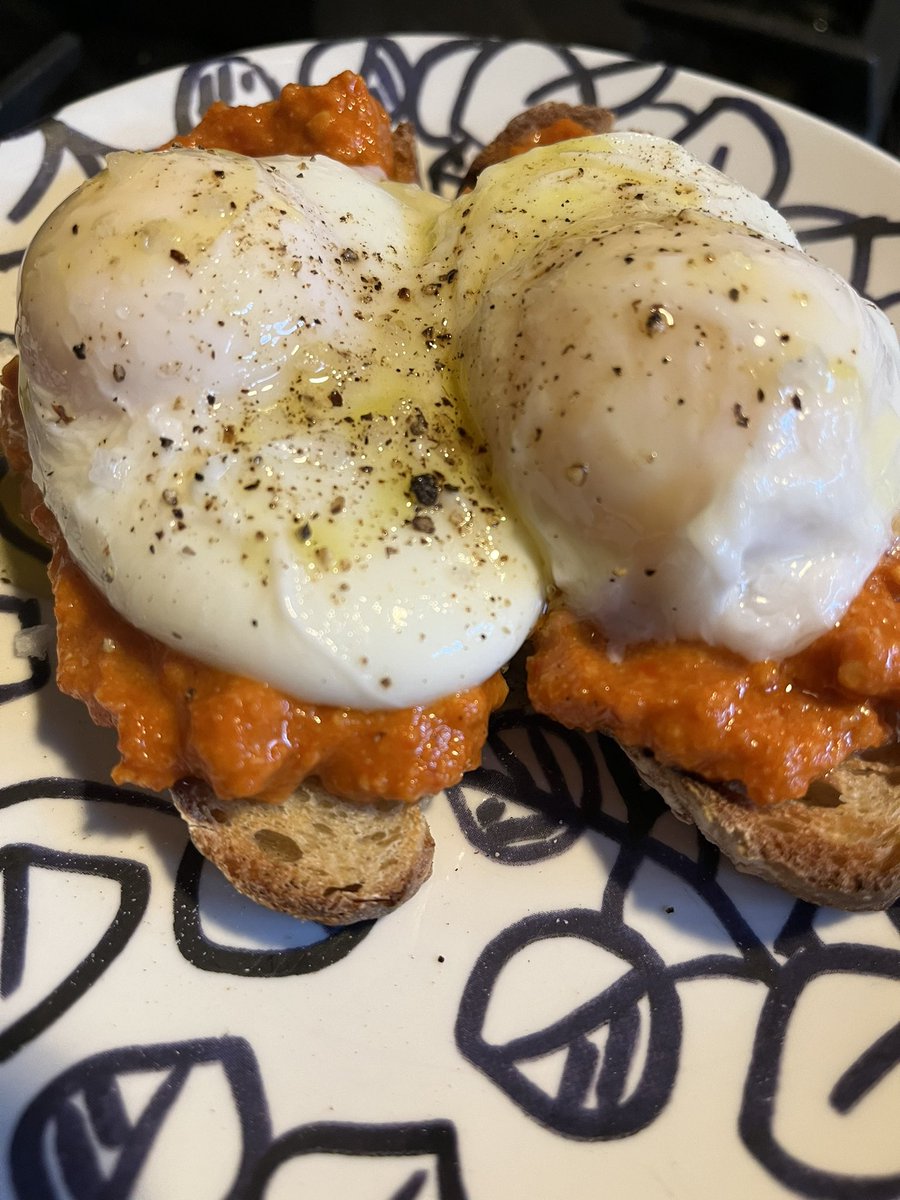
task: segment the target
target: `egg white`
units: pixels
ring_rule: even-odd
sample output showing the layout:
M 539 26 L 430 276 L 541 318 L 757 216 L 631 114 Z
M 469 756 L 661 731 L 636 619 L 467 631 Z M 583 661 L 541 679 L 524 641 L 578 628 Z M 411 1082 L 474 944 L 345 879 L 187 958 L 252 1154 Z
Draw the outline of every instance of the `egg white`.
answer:
M 900 357 L 896 335 L 885 316 L 836 275 L 804 254 L 783 218 L 766 203 L 665 140 L 625 133 L 544 148 L 487 172 L 479 189 L 441 218 L 461 276 L 457 299 L 464 392 L 494 454 L 495 476 L 527 524 L 568 607 L 602 625 L 614 652 L 638 640 L 695 639 L 726 647 L 750 659 L 780 658 L 799 650 L 838 621 L 893 538 L 892 523 L 900 503 Z
M 158 154 L 122 154 L 58 210 L 30 247 L 21 276 L 18 331 L 24 408 L 39 483 L 76 559 L 122 615 L 157 638 L 214 665 L 266 681 L 302 699 L 366 709 L 424 703 L 479 682 L 507 662 L 532 626 L 543 600 L 539 570 L 521 529 L 496 503 L 485 456 L 454 394 L 439 274 L 423 274 L 424 248 L 437 202 L 413 188 L 390 188 L 329 159 L 257 159 L 180 150 Z

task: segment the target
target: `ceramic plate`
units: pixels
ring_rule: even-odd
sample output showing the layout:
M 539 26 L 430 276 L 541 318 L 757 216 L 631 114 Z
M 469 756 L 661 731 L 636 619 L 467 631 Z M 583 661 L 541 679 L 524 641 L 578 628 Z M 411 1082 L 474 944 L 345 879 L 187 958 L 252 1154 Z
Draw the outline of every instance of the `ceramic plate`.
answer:
M 2 516 L 5 554 L 0 591 L 0 863 L 3 891 L 0 967 L 0 1196 L 23 1200 L 310 1198 L 318 1200 L 672 1200 L 785 1197 L 878 1198 L 900 1196 L 900 922 L 897 912 L 856 917 L 816 908 L 738 874 L 690 829 L 674 822 L 611 746 L 509 710 L 496 721 L 483 768 L 429 807 L 437 848 L 434 875 L 414 900 L 378 925 L 330 932 L 263 912 L 237 896 L 199 859 L 164 799 L 110 786 L 114 741 L 55 689 L 40 644 L 50 616 L 41 552 L 17 520 L 7 479 Z M 0 143 L 0 329 L 13 330 L 16 265 L 37 223 L 114 147 L 150 147 L 191 126 L 210 101 L 261 102 L 287 81 L 321 82 L 346 67 L 360 71 L 396 118 L 415 122 L 430 185 L 451 192 L 473 151 L 525 105 L 548 98 L 601 103 L 616 110 L 620 125 L 672 136 L 782 207 L 811 250 L 900 317 L 900 166 L 871 147 L 795 111 L 717 81 L 592 50 L 468 38 L 404 37 L 276 47 L 162 73 L 75 104 L 38 128 Z

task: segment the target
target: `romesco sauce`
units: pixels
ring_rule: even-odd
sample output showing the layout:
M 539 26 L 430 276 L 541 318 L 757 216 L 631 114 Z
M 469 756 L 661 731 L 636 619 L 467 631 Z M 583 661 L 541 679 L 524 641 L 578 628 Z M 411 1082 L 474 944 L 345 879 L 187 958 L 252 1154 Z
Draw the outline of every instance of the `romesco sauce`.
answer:
M 221 101 L 214 102 L 196 127 L 189 133 L 176 138 L 168 145 L 227 150 L 254 157 L 283 154 L 296 155 L 321 154 L 354 166 L 378 167 L 391 179 L 409 179 L 406 164 L 399 164 L 390 120 L 384 109 L 370 93 L 361 77 L 347 70 L 321 85 L 286 84 L 277 99 L 254 106 L 229 106 Z
M 121 761 L 112 777 L 160 790 L 189 775 L 205 779 L 221 799 L 248 797 L 282 800 L 306 777 L 314 774 L 332 793 L 361 801 L 386 799 L 412 802 L 450 785 L 478 763 L 491 711 L 505 699 L 506 686 L 498 675 L 478 687 L 446 697 L 435 704 L 393 711 L 366 712 L 304 703 L 263 683 L 211 668 L 169 648 L 132 627 L 115 613 L 63 550 L 56 547 L 51 569 L 58 626 L 58 680 L 60 689 L 85 701 L 97 721 L 116 726 Z
M 592 132 L 588 127 L 569 117 L 562 117 L 543 126 L 536 127 L 518 140 L 504 148 L 507 157 L 513 157 L 526 152 L 538 146 L 543 146 L 587 136 Z
M 781 661 L 750 662 L 726 650 L 696 642 L 644 643 L 627 648 L 622 656 L 610 657 L 599 628 L 561 608 L 548 613 L 535 635 L 535 650 L 528 663 L 528 691 L 535 708 L 572 728 L 607 731 L 624 744 L 649 748 L 664 763 L 721 783 L 740 783 L 751 802 L 766 804 L 803 796 L 811 783 L 853 753 L 880 746 L 895 736 L 897 710 L 900 706 L 900 562 L 896 550 L 886 554 L 840 622 L 798 654 Z

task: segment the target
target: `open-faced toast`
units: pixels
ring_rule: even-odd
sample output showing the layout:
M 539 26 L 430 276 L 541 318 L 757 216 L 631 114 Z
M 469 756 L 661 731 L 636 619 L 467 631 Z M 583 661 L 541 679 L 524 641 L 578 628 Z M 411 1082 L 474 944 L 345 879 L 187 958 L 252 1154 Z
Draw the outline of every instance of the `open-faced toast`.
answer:
M 693 824 L 741 870 L 760 877 L 809 902 L 850 910 L 885 909 L 900 896 L 900 760 L 895 743 L 882 749 L 851 757 L 812 785 L 805 798 L 764 806 L 750 804 L 734 789 L 714 785 L 658 763 L 651 753 L 630 747 L 625 750 L 643 780 L 658 792 L 676 816 Z
M 589 105 L 576 105 L 555 101 L 548 101 L 530 107 L 513 117 L 501 131 L 484 146 L 472 160 L 460 185 L 460 191 L 471 190 L 483 170 L 535 146 L 572 137 L 608 132 L 614 126 L 614 114 L 606 108 Z
M 188 825 L 193 843 L 238 889 L 263 905 L 302 918 L 335 925 L 380 916 L 413 894 L 430 872 L 433 843 L 419 803 L 389 803 L 377 797 L 401 794 L 387 789 L 367 794 L 368 803 L 336 798 L 320 781 L 314 768 L 286 799 L 218 799 L 209 784 L 192 776 L 170 787 L 173 801 Z M 658 789 L 678 816 L 692 821 L 736 863 L 808 900 L 850 908 L 884 907 L 900 894 L 900 792 L 888 754 L 856 756 L 830 772 L 804 799 L 759 806 L 749 803 L 738 789 L 706 784 L 694 776 L 662 766 L 648 750 L 627 750 L 644 781 Z M 536 146 L 611 128 L 612 114 L 599 108 L 553 104 L 535 106 L 514 119 L 474 160 L 461 188 L 471 189 L 484 169 Z M 407 128 L 394 135 L 399 179 L 413 179 L 415 151 Z M 178 714 L 190 713 L 195 704 L 192 676 L 183 671 Z M 656 338 L 667 315 L 657 304 L 643 330 L 647 339 Z M 564 476 L 573 487 L 581 484 L 587 472 L 573 459 Z M 430 515 L 419 511 L 411 525 L 426 537 L 434 530 Z M 348 247 L 339 258 L 341 269 L 360 260 L 357 252 Z M 740 405 L 734 405 L 734 420 L 741 429 L 750 424 Z M 456 749 L 460 772 L 478 758 Z M 180 268 L 191 264 L 178 249 L 168 254 Z M 221 791 L 225 797 L 257 795 L 243 788 Z M 75 418 L 60 407 L 55 420 L 65 426 Z M 84 342 L 71 346 L 78 363 L 86 358 Z M 421 509 L 434 504 L 422 490 L 415 495 Z M 172 520 L 181 517 L 177 499 L 168 503 Z M 420 745 L 427 757 L 440 735 Z M 445 785 L 433 780 L 414 797 Z M 456 738 L 457 727 L 448 719 L 443 730 Z M 121 383 L 125 370 L 117 364 L 112 377 Z M 422 291 L 437 295 L 442 284 L 430 284 Z M 427 481 L 437 496 L 434 476 L 414 476 Z M 411 289 L 403 287 L 397 294 L 408 303 Z M 342 407 L 344 399 L 335 391 L 332 407 Z M 458 273 L 453 269 L 440 278 L 446 284 Z M 164 449 L 172 447 L 169 436 L 159 439 Z M 429 325 L 428 346 L 438 344 Z M 639 186 L 627 178 L 620 187 Z M 179 776 L 172 772 L 161 788 Z
M 169 790 L 176 807 L 187 823 L 193 844 L 238 890 L 260 904 L 288 915 L 329 925 L 339 925 L 380 917 L 411 897 L 430 874 L 434 844 L 420 805 L 399 803 L 359 804 L 334 797 L 312 781 L 307 781 L 282 803 L 264 803 L 251 800 L 220 802 L 205 784 L 187 779 Z

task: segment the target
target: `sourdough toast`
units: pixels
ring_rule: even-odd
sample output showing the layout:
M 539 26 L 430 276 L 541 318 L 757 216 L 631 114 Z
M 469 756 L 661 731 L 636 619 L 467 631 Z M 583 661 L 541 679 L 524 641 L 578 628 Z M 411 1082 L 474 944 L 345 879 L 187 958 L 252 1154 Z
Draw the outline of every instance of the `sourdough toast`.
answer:
M 185 779 L 170 790 L 172 800 L 188 826 L 190 836 L 197 850 L 214 864 L 239 891 L 257 903 L 282 913 L 327 925 L 341 925 L 380 917 L 410 898 L 430 875 L 434 844 L 420 804 L 386 803 L 361 804 L 336 798 L 309 780 L 281 804 L 247 800 L 218 801 L 205 783 Z
M 565 125 L 568 137 L 576 136 L 580 129 L 585 135 L 606 133 L 612 129 L 615 119 L 611 111 L 597 106 L 575 105 L 554 101 L 548 101 L 528 108 L 513 118 L 472 160 L 460 186 L 460 192 L 471 190 L 483 170 L 541 142 L 542 136 L 550 131 L 552 127 Z
M 756 875 L 811 903 L 849 910 L 874 910 L 888 908 L 900 895 L 900 754 L 896 743 L 879 750 L 851 757 L 813 785 L 803 798 L 764 806 L 750 803 L 735 789 L 714 785 L 659 763 L 648 751 L 624 747 L 643 781 L 658 792 L 676 816 L 695 825 L 707 839 L 717 845 L 739 870 Z

